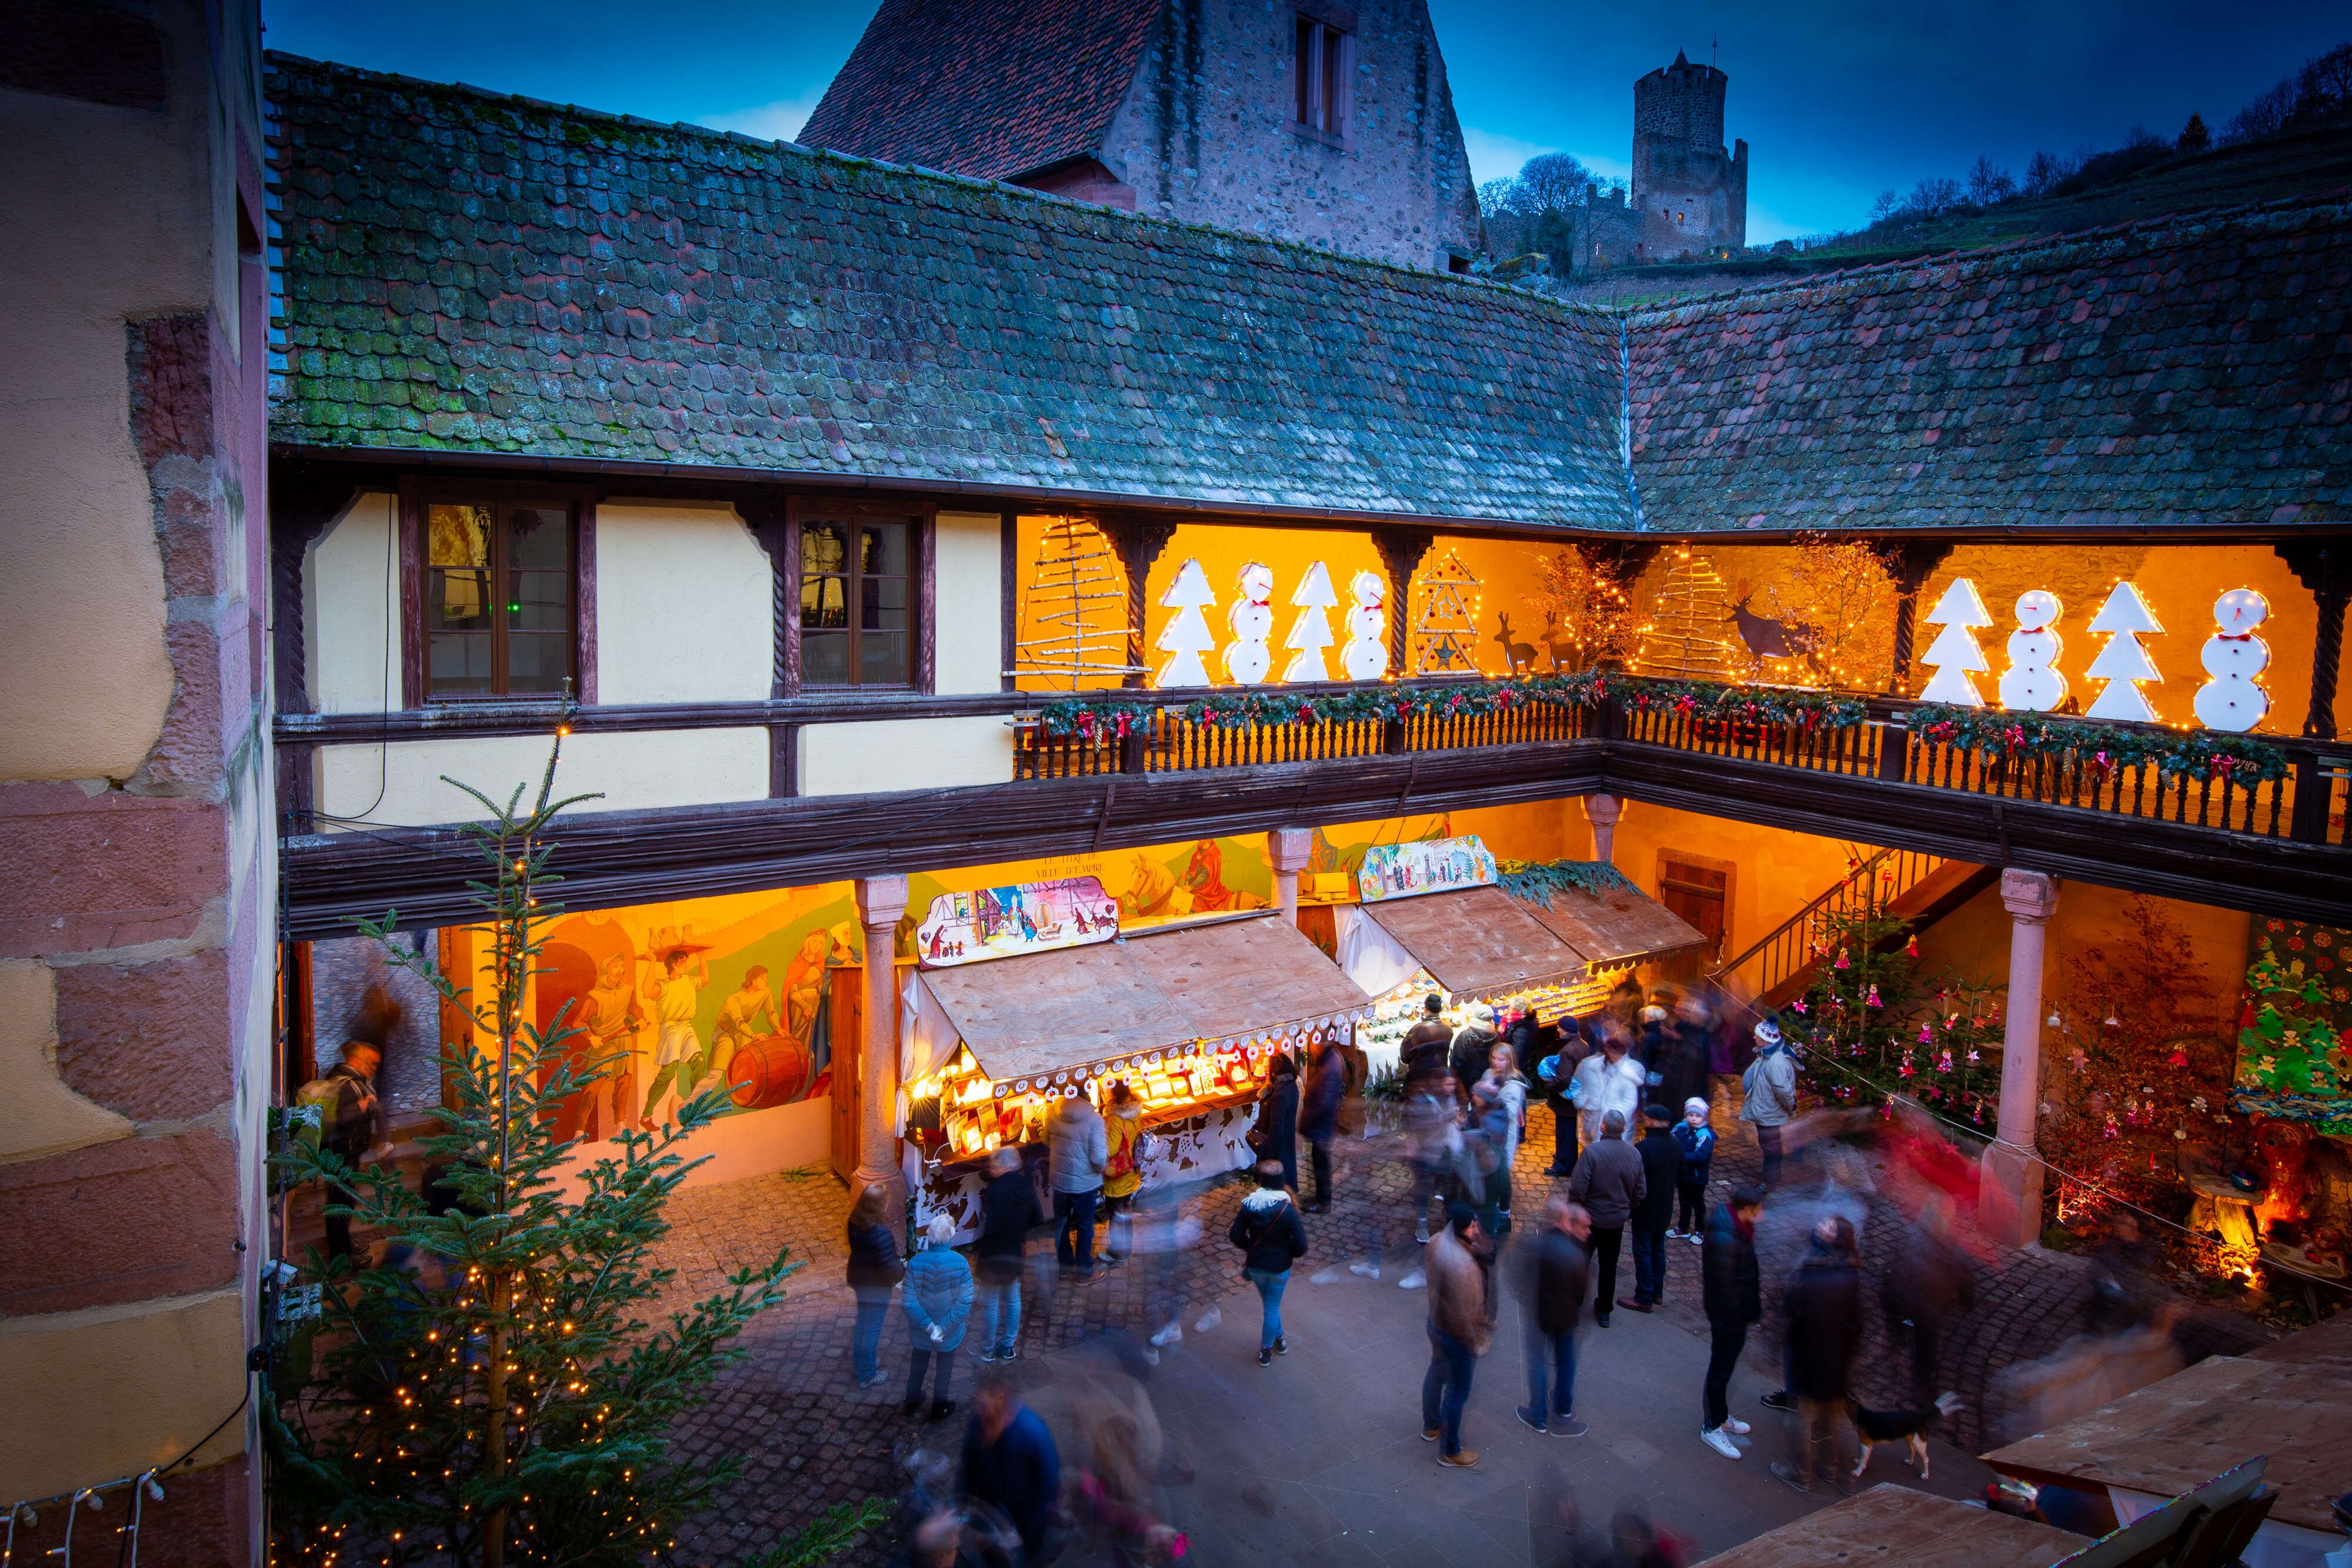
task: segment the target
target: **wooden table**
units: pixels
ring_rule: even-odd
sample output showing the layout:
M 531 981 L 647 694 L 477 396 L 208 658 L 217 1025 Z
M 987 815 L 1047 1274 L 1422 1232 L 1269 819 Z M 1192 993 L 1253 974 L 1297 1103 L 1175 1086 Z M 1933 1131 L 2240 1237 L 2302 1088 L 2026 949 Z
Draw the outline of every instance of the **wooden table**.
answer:
M 2245 1359 L 2301 1364 L 2331 1364 L 2352 1367 L 2352 1311 L 2344 1312 L 2315 1326 L 2288 1335 L 2247 1353 Z M 2352 1476 L 2347 1476 L 2347 1490 L 2352 1490 Z
M 2352 1479 L 2352 1364 L 2283 1360 L 2216 1356 L 2082 1416 L 1983 1457 L 1991 1469 L 2015 1479 L 2118 1492 L 2118 1517 L 2137 1517 L 2146 1499 L 2170 1500 L 2255 1455 L 2268 1456 L 2266 1479 L 2280 1494 L 2263 1530 L 2267 1536 L 2284 1528 L 2315 1533 L 2336 1546 L 2343 1542 L 2331 1519 L 2330 1505 Z
M 1901 1564 L 1907 1568 L 2046 1568 L 2089 1543 L 2086 1538 L 2053 1527 L 1970 1506 L 1888 1482 L 1706 1559 L 1702 1568 L 1825 1568 L 1840 1564 Z

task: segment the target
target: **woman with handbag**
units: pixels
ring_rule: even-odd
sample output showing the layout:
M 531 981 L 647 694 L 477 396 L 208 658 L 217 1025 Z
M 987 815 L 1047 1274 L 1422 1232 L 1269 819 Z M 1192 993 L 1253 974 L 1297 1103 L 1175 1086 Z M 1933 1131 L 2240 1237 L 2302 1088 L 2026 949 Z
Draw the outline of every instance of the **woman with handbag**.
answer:
M 1133 1249 L 1133 1198 L 1141 1186 L 1142 1104 L 1123 1079 L 1112 1083 L 1105 1123 L 1107 1149 L 1102 1192 L 1107 1226 L 1102 1262 L 1112 1267 L 1123 1263 Z
M 853 1364 L 857 1387 L 872 1387 L 885 1380 L 877 1361 L 879 1343 L 892 1294 L 906 1271 L 890 1224 L 891 1193 L 884 1183 L 871 1183 L 862 1191 L 846 1220 L 847 1252 L 846 1281 L 856 1296 L 856 1307 L 853 1335 Z
M 1260 1161 L 1255 1169 L 1256 1188 L 1244 1198 L 1229 1231 L 1229 1241 L 1244 1252 L 1244 1277 L 1256 1287 L 1264 1305 L 1259 1365 L 1269 1366 L 1274 1354 L 1286 1354 L 1279 1307 L 1294 1261 L 1307 1250 L 1307 1238 L 1293 1193 L 1286 1186 L 1279 1164 L 1270 1158 Z
M 1256 1120 L 1247 1140 L 1261 1160 L 1271 1160 L 1279 1166 L 1284 1186 L 1297 1189 L 1297 1137 L 1299 1105 L 1299 1090 L 1297 1064 L 1286 1051 L 1274 1056 Z

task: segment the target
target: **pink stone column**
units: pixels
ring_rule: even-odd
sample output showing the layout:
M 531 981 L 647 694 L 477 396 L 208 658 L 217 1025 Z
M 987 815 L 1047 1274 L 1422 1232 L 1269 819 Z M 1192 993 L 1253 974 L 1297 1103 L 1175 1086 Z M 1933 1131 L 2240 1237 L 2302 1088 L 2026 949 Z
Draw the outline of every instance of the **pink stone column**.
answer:
M 894 963 L 896 925 L 907 904 L 908 884 L 904 875 L 856 879 L 854 884 L 856 904 L 864 936 L 866 958 L 862 1038 L 860 1041 L 860 1159 L 854 1189 L 878 1180 L 897 1190 L 902 1186 L 898 1156 L 895 1117 L 898 1060 L 898 1002 Z
M 1268 856 L 1274 873 L 1279 904 L 1286 919 L 1296 925 L 1298 913 L 1298 877 L 1309 862 L 1312 847 L 1312 831 L 1306 829 L 1286 829 L 1270 831 L 1267 836 Z
M 2042 1228 L 2043 1170 L 2034 1155 L 2041 1092 L 2040 1073 L 2045 928 L 2058 904 L 2056 881 L 2046 874 L 2011 869 L 2003 871 L 1999 888 L 2012 924 L 1997 1140 L 1986 1150 L 1980 1168 L 1980 1212 L 1987 1235 L 2007 1244 L 2024 1246 L 2037 1242 Z
M 1624 803 L 1620 798 L 1604 794 L 1595 794 L 1582 798 L 1581 803 L 1591 830 L 1595 860 L 1612 862 L 1614 829 L 1622 816 Z

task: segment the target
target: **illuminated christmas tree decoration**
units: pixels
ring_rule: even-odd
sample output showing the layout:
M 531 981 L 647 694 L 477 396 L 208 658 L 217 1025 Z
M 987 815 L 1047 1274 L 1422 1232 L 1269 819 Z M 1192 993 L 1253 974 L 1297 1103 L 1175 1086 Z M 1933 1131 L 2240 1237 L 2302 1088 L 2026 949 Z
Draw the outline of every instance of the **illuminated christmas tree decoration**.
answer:
M 2161 674 L 2138 639 L 2143 634 L 2163 634 L 2162 627 L 2132 583 L 2118 583 L 2089 625 L 2090 632 L 2109 638 L 2086 669 L 2087 676 L 2106 682 L 2085 712 L 2085 717 L 2129 722 L 2157 723 L 2158 716 L 2140 687 L 2140 682 L 2162 683 Z
M 1985 705 L 1970 675 L 1990 670 L 1974 634 L 1976 631 L 1994 624 L 1971 580 L 1955 579 L 1925 621 L 1944 627 L 1920 660 L 1936 671 L 1918 695 L 1920 701 L 1975 708 Z
M 1415 629 L 1415 667 L 1419 673 L 1475 672 L 1477 668 L 1475 643 L 1480 602 L 1479 582 L 1455 553 L 1449 551 L 1433 575 L 1422 580 L 1425 598 L 1423 612 Z
M 2267 618 L 2270 610 L 2263 596 L 2249 587 L 2226 591 L 2215 602 L 2214 612 L 2219 631 L 2203 644 L 2200 662 L 2211 679 L 2199 688 L 2194 706 L 2198 720 L 2211 729 L 2244 731 L 2256 727 L 2267 713 L 2268 698 L 2258 678 L 2270 661 L 2270 647 L 2255 631 Z
M 1657 595 L 1651 622 L 1643 630 L 1640 658 L 1640 673 L 1652 677 L 1717 680 L 1727 678 L 1731 647 L 1724 633 L 1734 619 L 1726 584 L 1707 558 L 1692 554 L 1687 547 L 1680 547 Z
M 2008 638 L 2009 668 L 2001 674 L 1999 688 L 2002 707 L 2015 711 L 2047 712 L 2057 708 L 2067 699 L 2067 681 L 2055 665 L 2063 653 L 2063 641 L 2053 628 L 2063 613 L 2061 600 L 2045 590 L 2032 590 L 2020 596 L 2014 608 L 2019 628 Z
M 1339 602 L 1324 562 L 1312 562 L 1288 601 L 1298 612 L 1286 636 L 1285 646 L 1294 652 L 1281 676 L 1283 682 L 1324 682 L 1331 678 L 1325 652 L 1334 642 L 1328 612 Z

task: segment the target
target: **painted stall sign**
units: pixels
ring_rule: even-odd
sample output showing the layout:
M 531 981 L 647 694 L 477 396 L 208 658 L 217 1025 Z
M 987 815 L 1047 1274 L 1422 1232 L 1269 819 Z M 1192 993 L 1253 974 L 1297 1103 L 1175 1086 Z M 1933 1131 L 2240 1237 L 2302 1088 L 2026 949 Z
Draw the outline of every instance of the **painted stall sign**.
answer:
M 940 894 L 934 898 L 916 935 L 918 957 L 922 967 L 932 968 L 1107 942 L 1118 934 L 1118 904 L 1094 875 Z
M 1360 901 L 1368 903 L 1497 883 L 1499 872 L 1494 856 L 1475 835 L 1370 846 L 1366 852 L 1358 879 Z

